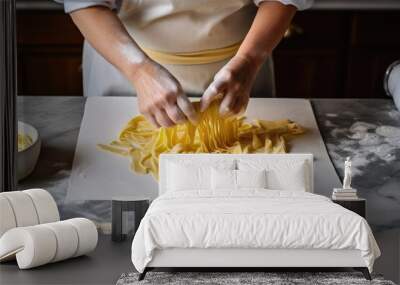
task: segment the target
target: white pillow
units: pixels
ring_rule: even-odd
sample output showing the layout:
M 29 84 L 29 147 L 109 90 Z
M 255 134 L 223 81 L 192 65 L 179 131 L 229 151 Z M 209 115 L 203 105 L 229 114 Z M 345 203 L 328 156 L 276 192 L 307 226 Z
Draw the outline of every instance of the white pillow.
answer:
M 266 170 L 264 169 L 262 170 L 236 170 L 236 177 L 237 187 L 238 189 L 243 188 L 267 188 L 267 183 Z
M 307 187 L 304 185 L 306 185 L 304 176 L 300 170 L 295 173 L 291 173 L 289 177 L 289 175 L 282 175 L 281 177 L 285 178 L 283 179 L 279 179 L 277 185 L 270 186 L 270 187 L 273 191 L 275 189 L 293 191 L 299 191 L 306 192 Z
M 209 164 L 205 159 L 202 163 L 194 163 L 189 160 L 184 161 L 178 161 L 174 162 L 170 161 L 167 164 L 167 176 L 166 180 L 167 187 L 167 191 L 174 191 L 197 190 L 211 190 L 211 168 L 220 169 L 234 169 L 236 164 L 235 160 L 220 160 L 213 162 L 212 160 Z
M 211 172 L 211 176 L 212 190 L 239 190 L 243 188 L 267 188 L 266 179 L 266 170 L 240 170 L 218 169 L 212 168 Z
M 303 161 L 294 163 L 289 167 L 281 169 L 277 168 L 268 171 L 268 178 L 269 188 L 273 189 L 295 191 L 305 191 L 308 189 L 308 185 L 306 177 L 306 173 L 305 162 Z
M 211 184 L 212 182 L 211 189 L 213 190 L 217 190 L 221 189 L 228 190 L 235 190 L 236 188 L 236 170 L 226 169 L 220 169 L 212 168 L 211 173 Z
M 262 160 L 254 160 L 250 161 L 242 160 L 238 160 L 238 168 L 241 170 L 253 170 L 266 169 L 267 185 L 267 189 L 277 190 L 300 191 L 306 191 L 309 189 L 308 172 L 309 170 L 305 161 L 301 160 L 292 160 L 287 159 L 283 160 L 270 161 Z
M 172 163 L 168 163 L 168 168 L 167 187 L 168 191 L 183 191 L 191 189 L 210 189 L 210 175 L 211 167 L 208 167 L 190 166 L 170 162 Z

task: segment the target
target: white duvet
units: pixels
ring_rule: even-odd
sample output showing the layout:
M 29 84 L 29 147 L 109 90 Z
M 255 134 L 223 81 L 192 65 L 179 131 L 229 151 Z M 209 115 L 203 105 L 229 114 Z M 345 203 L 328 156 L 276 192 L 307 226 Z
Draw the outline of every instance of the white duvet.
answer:
M 194 191 L 184 191 L 167 193 L 154 200 L 142 221 L 134 238 L 132 246 L 132 261 L 137 270 L 141 273 L 152 258 L 155 249 L 175 248 L 243 248 L 336 249 L 359 249 L 367 266 L 371 272 L 374 261 L 380 255 L 380 251 L 373 236 L 370 228 L 366 220 L 354 213 L 339 206 L 326 197 L 304 192 L 249 189 L 240 191 L 211 193 Z

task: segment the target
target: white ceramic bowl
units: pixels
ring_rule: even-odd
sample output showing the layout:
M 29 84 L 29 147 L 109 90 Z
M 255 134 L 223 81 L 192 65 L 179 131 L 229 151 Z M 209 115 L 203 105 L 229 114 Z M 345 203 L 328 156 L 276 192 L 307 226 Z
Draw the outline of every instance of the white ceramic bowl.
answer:
M 32 144 L 26 148 L 22 150 L 17 152 L 17 177 L 18 181 L 23 179 L 29 175 L 34 169 L 38 160 L 40 152 L 41 146 L 41 142 L 38 131 L 32 126 L 24 122 L 18 121 L 18 133 L 28 135 L 32 140 Z

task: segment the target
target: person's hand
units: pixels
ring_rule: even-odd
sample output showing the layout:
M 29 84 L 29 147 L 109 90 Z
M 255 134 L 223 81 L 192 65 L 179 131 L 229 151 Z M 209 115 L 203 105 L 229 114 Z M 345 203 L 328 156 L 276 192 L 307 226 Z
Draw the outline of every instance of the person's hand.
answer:
M 196 123 L 198 115 L 190 101 L 184 93 L 180 84 L 165 68 L 151 60 L 146 60 L 135 72 L 131 79 L 137 93 L 139 110 L 146 118 L 150 122 L 157 127 L 168 127 L 185 122 L 188 118 L 192 123 Z
M 224 66 L 217 72 L 212 83 L 209 86 L 204 93 L 201 99 L 201 111 L 206 110 L 213 100 L 222 97 L 222 100 L 219 111 L 221 115 L 228 115 L 237 114 L 246 109 L 249 100 L 251 89 L 258 71 L 258 65 L 254 64 L 247 58 L 243 56 L 236 55 Z

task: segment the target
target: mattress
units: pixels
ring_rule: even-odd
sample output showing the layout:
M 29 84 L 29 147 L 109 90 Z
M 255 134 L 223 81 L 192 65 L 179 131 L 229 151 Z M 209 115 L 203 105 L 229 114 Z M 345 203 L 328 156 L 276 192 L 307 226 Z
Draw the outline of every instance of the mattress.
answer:
M 210 249 L 215 248 L 280 249 L 306 249 L 359 250 L 367 267 L 372 271 L 374 260 L 381 254 L 367 222 L 360 216 L 334 203 L 326 197 L 306 192 L 257 189 L 243 189 L 236 191 L 209 194 L 194 189 L 189 191 L 168 192 L 155 199 L 142 221 L 132 243 L 132 262 L 138 271 L 142 272 L 153 258 L 155 250 L 174 248 Z

